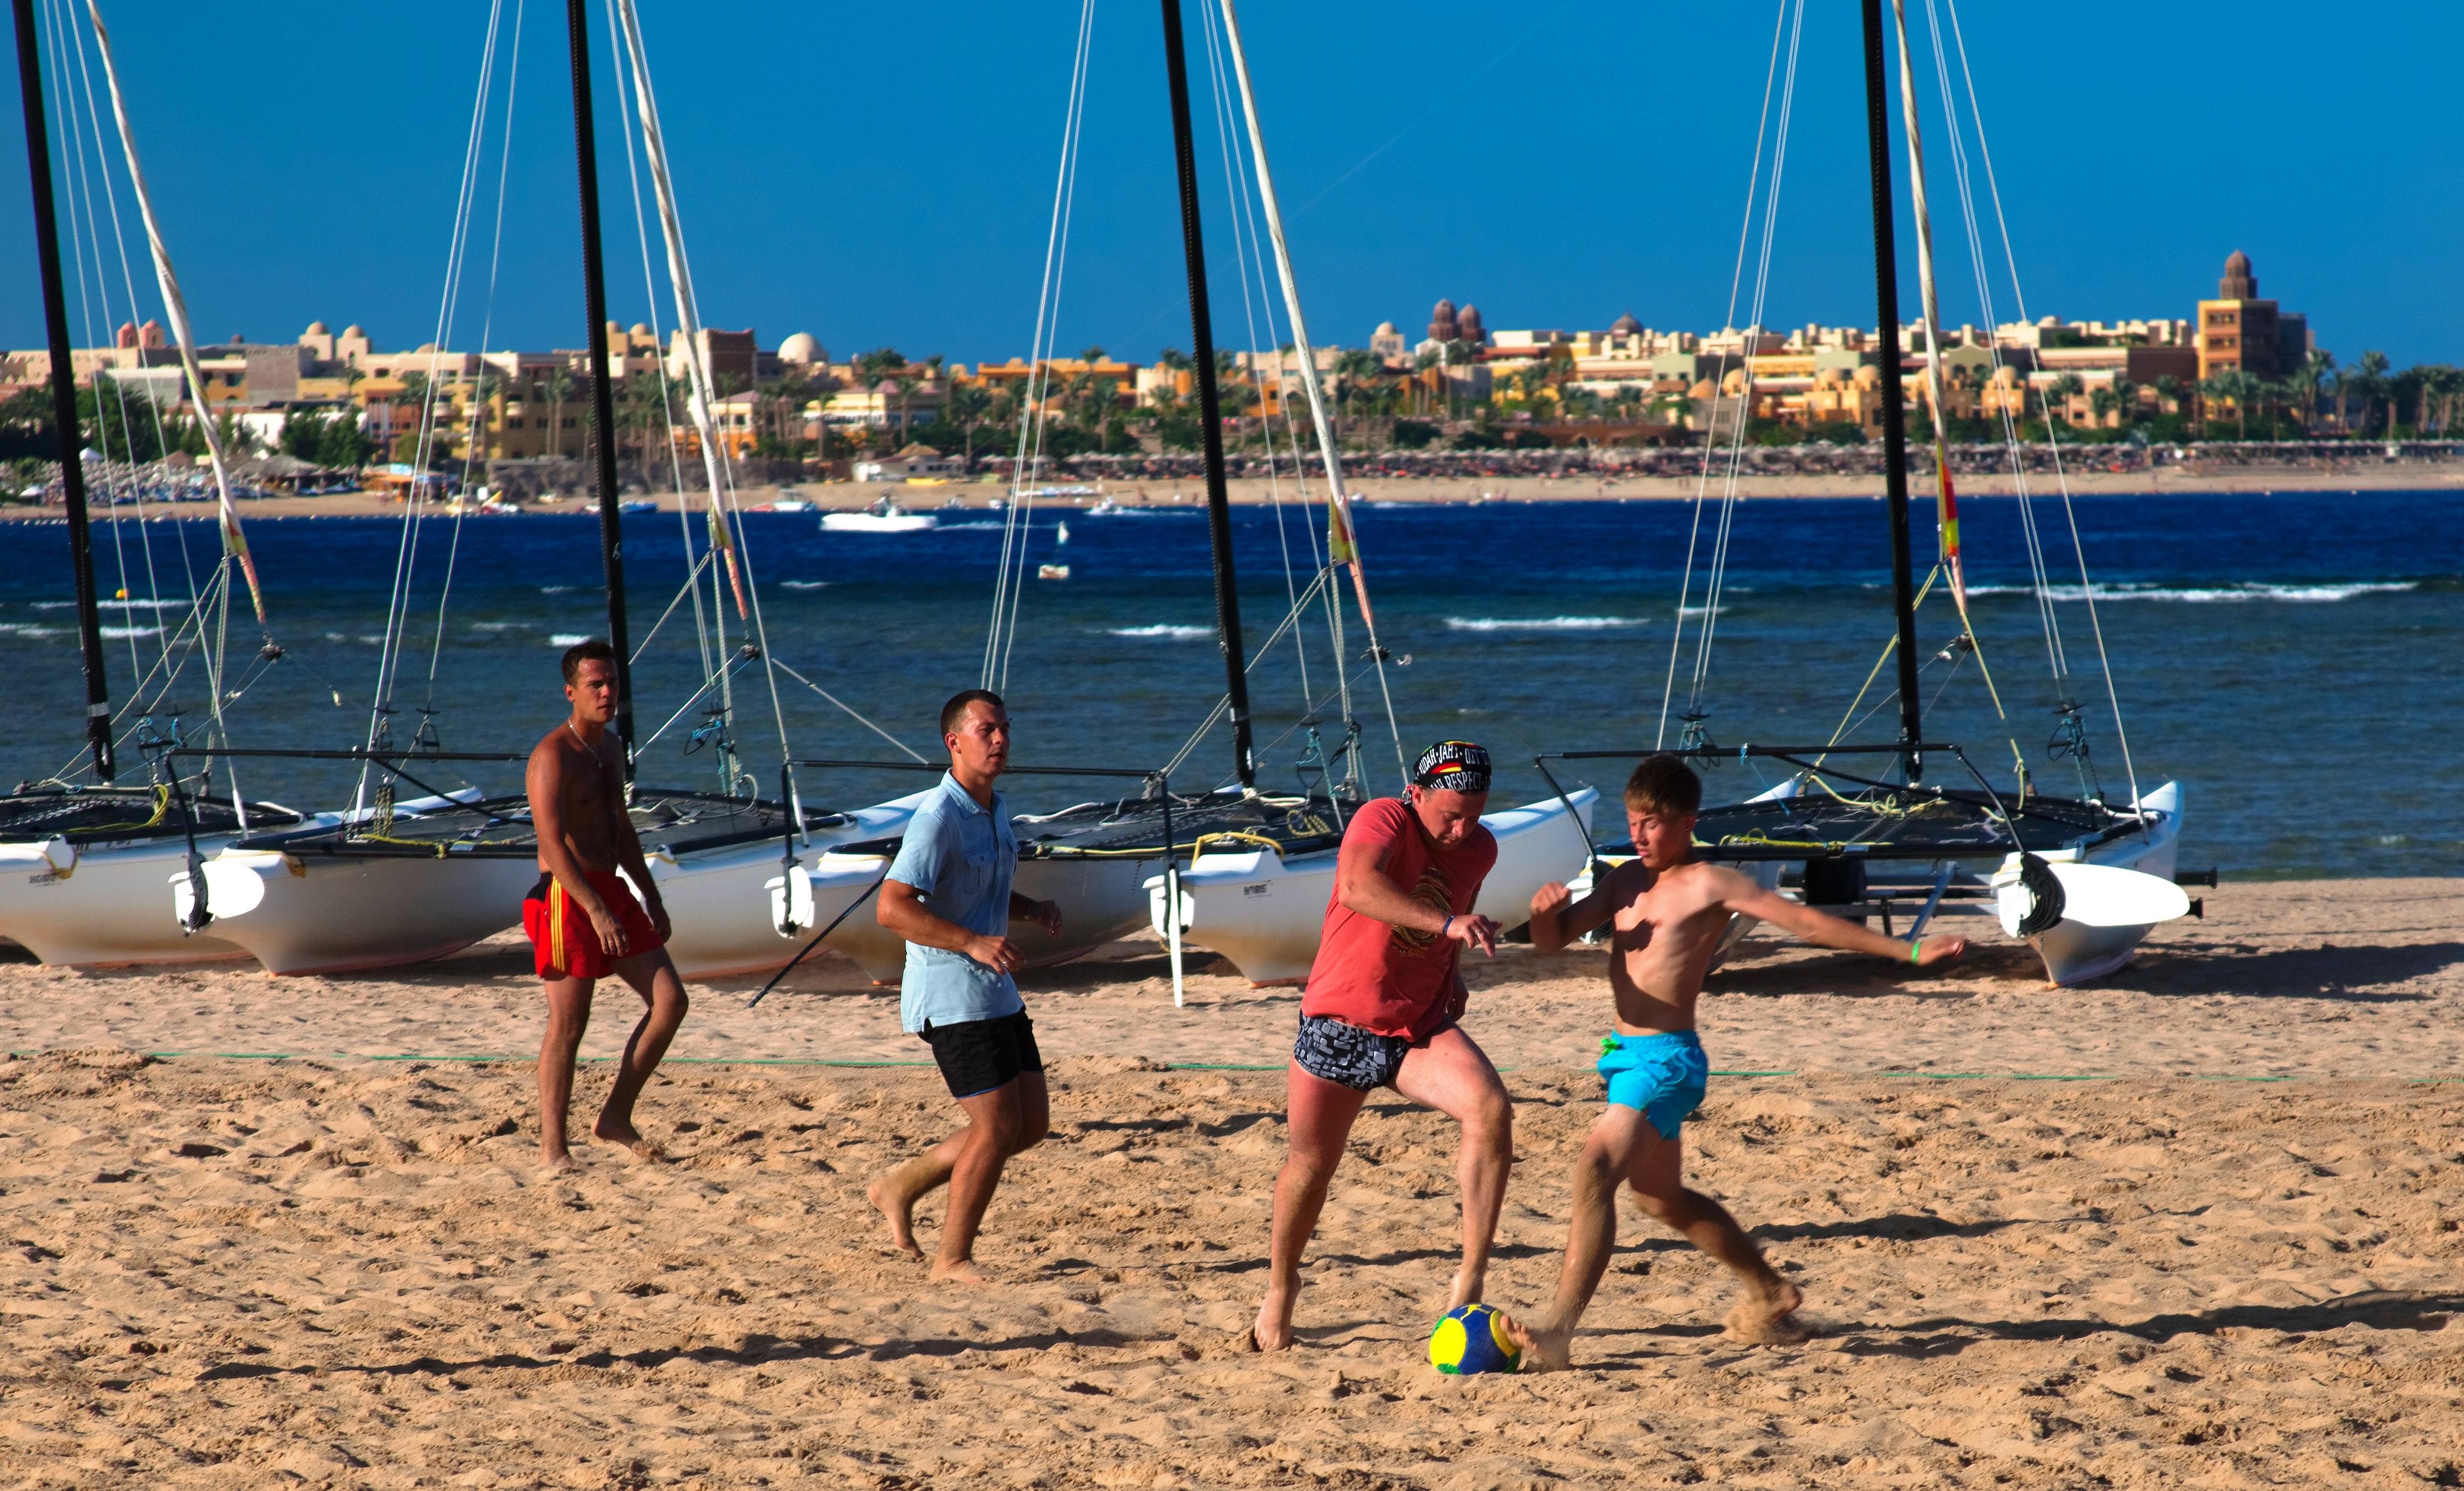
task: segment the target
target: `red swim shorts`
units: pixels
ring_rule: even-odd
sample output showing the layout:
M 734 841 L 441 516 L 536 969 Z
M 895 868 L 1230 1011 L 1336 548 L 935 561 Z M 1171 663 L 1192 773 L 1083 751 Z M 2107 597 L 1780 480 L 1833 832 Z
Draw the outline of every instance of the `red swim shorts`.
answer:
M 524 899 L 523 927 L 534 946 L 538 976 L 546 979 L 573 978 L 594 979 L 612 976 L 616 959 L 605 954 L 590 918 L 553 876 L 544 874 Z M 613 872 L 583 871 L 589 884 L 618 920 L 623 939 L 621 957 L 636 956 L 659 949 L 665 941 L 623 877 Z

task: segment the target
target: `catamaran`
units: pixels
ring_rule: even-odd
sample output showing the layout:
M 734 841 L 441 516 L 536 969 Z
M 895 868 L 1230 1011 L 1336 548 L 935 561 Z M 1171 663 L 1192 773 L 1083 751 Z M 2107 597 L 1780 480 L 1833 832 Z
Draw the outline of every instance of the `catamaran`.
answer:
M 162 908 L 165 878 L 246 831 L 309 822 L 297 809 L 243 797 L 232 763 L 208 756 L 188 767 L 171 692 L 190 666 L 203 673 L 218 742 L 224 707 L 234 693 L 218 639 L 229 620 L 231 571 L 242 571 L 264 623 L 264 607 L 231 500 L 231 484 L 216 430 L 205 425 L 223 544 L 222 559 L 206 586 L 180 602 L 122 591 L 121 603 L 157 612 L 155 627 L 129 626 L 133 687 L 120 713 L 111 708 L 93 550 L 54 190 L 40 39 L 31 0 L 16 0 L 14 13 L 55 419 L 62 449 L 61 474 L 87 702 L 85 766 L 73 778 L 63 775 L 0 797 L 0 933 L 45 963 L 82 966 L 194 961 L 245 955 L 229 941 L 186 936 Z M 202 389 L 184 302 L 160 238 L 125 113 L 115 108 L 167 318 L 177 330 L 189 389 Z M 104 492 L 107 504 L 132 506 L 136 541 L 151 556 L 144 503 L 149 482 L 129 449 L 114 461 L 111 422 L 99 419 L 93 431 L 105 488 L 124 470 L 124 490 Z M 149 783 L 119 784 L 120 725 L 133 713 L 127 735 L 148 759 Z M 114 233 L 121 228 L 109 161 L 99 163 Z M 140 631 L 159 638 L 159 660 L 148 669 L 136 657 Z M 112 60 L 99 12 L 91 12 L 107 71 Z M 82 37 L 63 37 L 57 55 L 84 55 Z M 90 92 L 85 99 L 98 151 L 102 139 Z M 94 387 L 99 400 L 118 390 L 99 371 Z M 168 707 L 172 728 L 158 734 L 154 711 Z M 211 787 L 219 763 L 230 788 Z M 134 280 L 125 280 L 134 313 Z
M 1850 915 L 1906 913 L 1915 934 L 1942 910 L 1991 911 L 2010 934 L 2031 944 L 2056 986 L 2100 978 L 2126 964 L 2151 928 L 2194 910 L 2175 880 L 2184 801 L 2179 782 L 2140 790 L 2074 518 L 2069 525 L 2129 794 L 2117 801 L 2101 787 L 2055 606 L 2017 421 L 2005 406 L 2002 422 L 2062 727 L 2048 753 L 2078 776 L 2076 797 L 2042 792 L 2013 737 L 2014 782 L 1997 788 L 1961 747 L 1925 735 L 1920 683 L 1932 671 L 1936 691 L 1972 663 L 2000 719 L 2010 721 L 1971 620 L 1949 449 L 1942 337 L 1915 77 L 1903 0 L 1895 0 L 1900 95 L 1918 241 L 1926 399 L 1933 422 L 1938 559 L 1921 586 L 1912 558 L 1881 0 L 1861 0 L 1879 326 L 1877 363 L 1891 562 L 1892 632 L 1874 669 L 1828 740 L 1721 748 L 1708 738 L 1706 691 L 1753 379 L 1749 363 L 1738 372 L 1744 381 L 1723 461 L 1717 426 L 1705 438 L 1694 533 L 1704 532 L 1714 468 L 1724 479 L 1703 595 L 1694 594 L 1695 549 L 1690 543 L 1661 714 L 1661 746 L 1676 705 L 1680 653 L 1691 621 L 1697 648 L 1675 754 L 1705 761 L 1744 760 L 1784 770 L 1784 779 L 1746 800 L 1706 807 L 1697 820 L 1698 853 L 1749 868 L 1771 886 L 1790 875 L 1805 903 Z M 1987 325 L 1992 323 L 1991 296 L 1942 24 L 1936 19 L 1933 52 Z M 1917 647 L 1918 605 L 1940 591 L 1951 600 L 1957 630 L 1930 658 Z M 1762 230 L 1766 268 L 1791 108 L 1784 92 Z M 1856 725 L 1895 703 L 1899 734 L 1888 745 L 1850 740 Z M 1793 91 L 1797 52 L 1793 35 L 1779 65 L 1789 6 L 1783 2 L 1771 74 Z M 1540 762 L 1631 757 L 1634 751 L 1551 752 Z M 1895 675 L 1896 694 L 1869 707 L 1868 694 L 1887 667 Z M 1945 0 L 1962 77 L 1968 76 L 1954 0 Z M 1759 326 L 1767 277 L 1758 274 L 1748 326 Z M 1632 853 L 1630 843 L 1601 845 L 1596 865 Z M 2057 464 L 2056 480 L 2065 516 L 2071 501 Z M 1983 132 L 1971 84 L 1966 109 Z
M 568 11 L 599 505 L 609 640 L 618 652 L 619 734 L 628 744 L 628 811 L 675 931 L 668 949 L 681 975 L 693 979 L 758 971 L 787 962 L 803 932 L 845 909 L 870 884 L 836 848 L 901 832 L 913 801 L 904 799 L 845 815 L 805 807 L 795 786 L 776 673 L 786 669 L 770 647 L 714 407 L 715 399 L 647 58 L 632 0 L 617 0 L 608 12 L 614 50 L 629 62 L 630 93 L 619 74 L 619 99 L 640 123 L 687 364 L 686 400 L 710 494 L 706 541 L 697 555 L 684 503 L 686 582 L 700 645 L 703 683 L 647 740 L 634 733 L 629 630 L 625 586 L 588 55 L 580 7 Z M 331 822 L 244 839 L 209 861 L 178 889 L 182 917 L 245 948 L 277 975 L 382 967 L 445 955 L 513 925 L 536 870 L 537 839 L 524 796 L 436 787 L 424 778 L 445 762 L 518 761 L 521 756 L 441 751 L 427 719 L 407 749 L 393 744 L 389 717 L 407 604 L 398 582 L 357 801 Z M 780 798 L 759 798 L 734 741 L 735 678 L 759 665 L 767 687 L 782 756 Z M 717 763 L 716 791 L 632 787 L 629 775 L 640 752 L 713 698 L 692 740 Z M 707 575 L 713 609 L 742 624 L 739 641 L 713 647 L 700 585 Z M 415 507 L 405 515 L 407 555 L 420 516 Z M 403 783 L 425 795 L 399 800 Z M 466 154 L 466 179 L 480 152 Z

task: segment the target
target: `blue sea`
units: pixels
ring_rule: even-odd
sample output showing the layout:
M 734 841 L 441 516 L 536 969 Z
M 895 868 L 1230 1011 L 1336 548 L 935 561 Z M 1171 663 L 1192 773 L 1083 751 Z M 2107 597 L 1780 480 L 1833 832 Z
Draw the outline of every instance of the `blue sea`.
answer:
M 2184 863 L 2245 876 L 2464 874 L 2464 799 L 2451 796 L 2464 686 L 2464 498 L 2453 493 L 2366 494 L 2099 496 L 2075 501 L 2129 752 L 2126 763 L 2060 504 L 2041 499 L 2061 648 L 2087 727 L 2091 778 L 2051 750 L 2060 700 L 2013 499 L 1970 498 L 1963 505 L 1973 618 L 2001 712 L 1972 657 L 1928 668 L 1925 728 L 2007 782 L 2014 745 L 2045 791 L 2185 784 Z M 1358 525 L 1404 751 L 1437 737 L 1478 738 L 1501 762 L 1500 800 L 1541 794 L 1536 751 L 1646 748 L 1660 737 L 1673 640 L 1683 713 L 1705 617 L 1677 614 L 1694 509 L 1685 501 L 1364 505 Z M 1046 503 L 1032 515 L 1007 680 L 1021 763 L 1146 768 L 1163 762 L 1200 726 L 1221 691 L 1203 516 L 1194 509 L 1098 516 Z M 775 656 L 917 751 L 932 755 L 938 701 L 979 678 L 1004 533 L 1002 515 L 975 510 L 912 536 L 824 533 L 815 515 L 748 514 L 746 545 Z M 411 557 L 409 645 L 393 702 L 406 735 L 426 709 L 449 750 L 523 750 L 562 715 L 557 649 L 605 626 L 596 523 L 580 515 L 424 520 Z M 1701 703 L 1716 743 L 1828 740 L 1890 638 L 1886 510 L 1879 499 L 1757 499 L 1738 505 Z M 253 519 L 248 527 L 283 658 L 229 707 L 235 740 L 263 747 L 333 747 L 362 740 L 405 532 L 397 518 Z M 45 777 L 77 758 L 82 704 L 63 526 L 0 523 L 0 649 L 18 707 L 0 752 L 6 780 Z M 213 562 L 210 523 L 98 523 L 97 555 L 107 609 L 114 701 L 157 662 L 188 572 Z M 1343 738 L 1322 605 L 1251 667 L 1261 784 L 1291 788 L 1308 740 L 1305 666 L 1329 750 Z M 670 611 L 636 669 L 640 734 L 685 711 L 644 753 L 643 779 L 671 786 L 714 785 L 715 752 L 691 748 L 700 673 L 690 601 Z M 1310 513 L 1251 506 L 1234 514 L 1243 620 L 1255 650 L 1310 580 Z M 638 645 L 680 595 L 686 550 L 673 514 L 625 518 L 631 628 Z M 781 673 L 778 703 L 796 756 L 885 759 L 893 748 L 837 706 Z M 1391 791 L 1397 772 L 1382 697 L 1355 611 L 1345 618 L 1368 782 Z M 737 675 L 735 730 L 748 767 L 774 787 L 781 750 L 767 686 L 759 667 Z M 351 773 L 337 763 L 244 762 L 249 796 L 331 806 Z M 915 784 L 891 773 L 804 772 L 806 800 L 851 805 Z M 1230 733 L 1219 724 L 1174 782 L 1197 790 L 1230 775 Z M 1011 796 L 1022 810 L 1107 794 L 1102 783 L 1020 782 Z M 1939 587 L 1919 614 L 1921 650 L 1933 658 L 1961 629 Z M 1897 728 L 1887 669 L 1870 695 L 1857 739 L 1887 740 Z M 1744 796 L 1767 779 L 1747 764 L 1711 772 L 1713 798 Z M 191 734 L 206 720 L 206 693 L 192 668 L 174 691 Z M 1716 509 L 1697 549 L 1692 604 L 1702 607 Z M 255 647 L 258 630 L 241 606 L 231 624 L 234 659 Z M 466 779 L 512 791 L 517 769 L 476 766 Z M 1613 786 L 1623 767 L 1588 762 L 1580 777 Z M 1918 551 L 1932 554 L 1930 513 L 1918 506 Z M 1040 564 L 1067 564 L 1067 580 L 1034 579 Z

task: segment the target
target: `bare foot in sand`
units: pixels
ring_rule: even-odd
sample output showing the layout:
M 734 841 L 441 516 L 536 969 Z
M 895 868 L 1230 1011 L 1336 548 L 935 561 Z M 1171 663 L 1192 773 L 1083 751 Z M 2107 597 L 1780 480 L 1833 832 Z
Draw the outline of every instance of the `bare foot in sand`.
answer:
M 555 1151 L 542 1151 L 539 1160 L 539 1165 L 543 1175 L 552 1176 L 575 1173 L 580 1167 L 568 1151 L 560 1149 Z
M 1460 1266 L 1442 1313 L 1447 1313 L 1481 1302 L 1485 1284 L 1485 1265 L 1477 1269 L 1467 1262 Z
M 1261 1305 L 1250 1337 L 1256 1350 L 1267 1352 L 1288 1349 L 1292 1344 L 1291 1317 L 1294 1302 L 1292 1292 L 1270 1287 Z
M 901 1184 L 898 1173 L 894 1172 L 875 1179 L 868 1188 L 867 1196 L 869 1203 L 885 1217 L 890 1223 L 892 1244 L 897 1250 L 920 1260 L 923 1256 L 913 1237 L 913 1212 L 916 1196 Z
M 935 1282 L 948 1282 L 965 1283 L 991 1283 L 993 1279 L 971 1259 L 948 1260 L 936 1259 L 929 1276 Z
M 637 1160 L 651 1163 L 664 1163 L 669 1157 L 664 1150 L 645 1137 L 630 1124 L 603 1117 L 594 1125 L 593 1135 L 598 1141 L 619 1148 Z
M 1545 1322 L 1528 1327 L 1516 1321 L 1511 1315 L 1500 1312 L 1500 1323 L 1510 1340 L 1515 1342 L 1521 1354 L 1520 1370 L 1529 1372 L 1565 1370 L 1571 1366 L 1571 1330 L 1561 1330 Z
M 1802 1303 L 1802 1293 L 1793 1284 L 1778 1281 L 1773 1286 L 1758 1292 L 1739 1304 L 1726 1318 L 1726 1335 L 1732 1340 L 1761 1344 L 1793 1344 L 1807 1340 L 1812 1330 L 1793 1315 Z

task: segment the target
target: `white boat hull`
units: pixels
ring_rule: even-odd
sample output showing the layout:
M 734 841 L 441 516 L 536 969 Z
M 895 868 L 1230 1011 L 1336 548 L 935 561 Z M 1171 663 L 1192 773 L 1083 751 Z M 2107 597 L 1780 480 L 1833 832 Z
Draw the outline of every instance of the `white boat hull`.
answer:
M 783 871 L 781 844 L 774 840 L 679 855 L 657 852 L 646 856 L 651 876 L 668 910 L 672 931 L 667 949 L 682 978 L 702 979 L 765 972 L 789 962 L 813 932 L 847 912 L 848 922 L 861 914 L 848 909 L 870 889 L 889 862 L 880 856 L 837 854 L 832 846 L 900 835 L 925 792 L 854 812 L 851 822 L 816 832 L 800 847 L 792 880 Z
M 80 847 L 56 837 L 40 843 L 0 844 L 0 935 L 26 947 L 42 964 L 91 967 L 238 959 L 247 955 L 240 946 L 209 934 L 187 935 L 165 909 L 165 879 L 186 873 L 187 846 L 185 837 Z M 231 842 L 231 834 L 198 841 L 201 853 L 212 855 Z
M 927 514 L 876 515 L 861 512 L 848 513 L 831 513 L 823 517 L 821 525 L 825 531 L 879 534 L 910 533 L 937 527 L 937 515 Z
M 1063 910 L 1064 934 L 1055 939 L 1030 924 L 1013 923 L 1008 935 L 1026 952 L 1026 967 L 1042 967 L 1069 961 L 1138 930 L 1148 919 L 1147 879 L 1159 873 L 1164 858 L 1159 852 L 1150 857 L 1022 860 L 1017 868 L 1013 888 L 1020 895 L 1057 902 Z M 855 959 L 876 983 L 895 983 L 904 974 L 906 942 L 878 926 L 876 895 L 868 895 L 866 905 L 851 912 L 824 944 Z M 857 862 L 868 869 L 862 883 L 869 887 L 888 866 L 887 859 L 869 858 Z
M 1287 860 L 1270 850 L 1204 855 L 1180 874 L 1183 938 L 1225 956 L 1255 985 L 1305 980 L 1313 962 L 1334 879 L 1338 851 L 1330 849 Z M 1498 857 L 1473 908 L 1510 929 L 1529 920 L 1530 899 L 1541 886 L 1579 875 L 1590 857 L 1590 818 L 1598 794 L 1587 787 L 1571 795 L 1573 810 L 1557 800 L 1485 815 L 1482 821 L 1498 840 Z M 1147 881 L 1149 921 L 1158 933 L 1170 936 L 1164 880 L 1156 874 Z
M 2126 919 L 2108 924 L 2104 916 L 2084 918 L 2068 915 L 2048 931 L 2027 939 L 2042 960 L 2049 981 L 2057 987 L 2069 987 L 2107 976 L 2127 965 L 2153 926 L 2187 911 L 2187 898 L 2182 898 L 2182 910 L 2172 910 L 2171 899 L 2149 892 L 2144 899 L 2146 919 Z M 2145 834 L 2135 834 L 2090 849 L 2083 855 L 2076 849 L 2051 851 L 2039 856 L 2055 866 L 2079 865 L 2134 870 L 2170 886 L 2175 871 L 2183 808 L 2179 782 L 2169 782 L 2143 797 L 2139 805 L 2157 816 L 2157 822 Z M 1990 880 L 1997 894 L 2018 881 L 2018 856 L 2011 855 Z
M 523 896 L 539 873 L 530 859 L 294 856 L 277 850 L 227 848 L 203 864 L 212 934 L 238 946 L 277 976 L 326 974 L 402 965 L 445 956 L 520 923 Z M 193 898 L 187 874 L 170 877 L 174 916 L 186 919 Z

